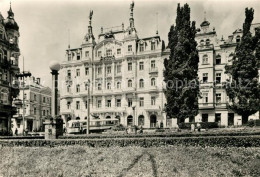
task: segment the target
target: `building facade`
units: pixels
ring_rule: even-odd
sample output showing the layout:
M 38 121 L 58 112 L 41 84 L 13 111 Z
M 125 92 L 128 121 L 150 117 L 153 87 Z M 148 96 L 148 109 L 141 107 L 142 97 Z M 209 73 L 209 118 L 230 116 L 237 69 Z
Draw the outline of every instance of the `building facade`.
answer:
M 19 92 L 19 89 L 17 84 L 17 80 L 15 76 L 20 71 L 18 66 L 20 52 L 19 47 L 19 27 L 14 18 L 14 14 L 12 10 L 11 5 L 6 20 L 0 12 L 0 135 L 5 135 L 10 134 L 11 126 L 11 118 L 13 114 L 15 114 L 16 109 L 12 106 L 12 102 Z
M 115 118 L 119 119 L 120 123 L 126 126 L 137 125 L 146 128 L 153 128 L 160 125 L 166 126 L 166 115 L 163 109 L 165 102 L 163 91 L 163 59 L 166 57 L 164 53 L 164 44 L 157 32 L 155 36 L 144 38 L 139 38 L 137 31 L 134 25 L 134 20 L 133 16 L 134 4 L 132 3 L 130 7 L 130 12 L 129 25 L 126 29 L 123 24 L 115 28 L 108 29 L 102 28 L 97 40 L 94 37 L 91 26 L 93 11 L 90 11 L 88 31 L 81 46 L 74 49 L 68 48 L 66 51 L 66 56 L 61 65 L 60 78 L 63 81 L 61 91 L 61 115 L 65 122 L 71 119 L 79 119 L 83 120 L 87 118 L 87 103 L 90 104 L 90 120 L 98 117 L 101 119 L 108 119 Z M 90 89 L 91 101 L 88 103 L 88 89 Z M 88 84 L 90 80 L 90 88 Z
M 24 113 L 23 111 L 23 107 L 17 107 L 17 114 L 13 116 L 12 121 L 12 131 L 15 132 L 16 127 L 18 131 L 18 134 L 22 134 L 24 129 L 26 129 L 30 132 L 35 131 L 44 131 L 43 127 L 44 118 L 49 115 L 51 115 L 51 96 L 52 92 L 50 88 L 48 87 L 43 86 L 40 82 L 40 78 L 36 78 L 32 76 L 28 78 L 25 78 L 25 85 L 20 87 L 20 93 L 18 97 L 18 98 L 22 106 L 22 101 L 24 98 Z M 24 116 L 24 120 L 25 122 L 23 124 L 23 114 Z M 25 126 L 23 130 L 23 126 L 23 125 Z
M 228 108 L 228 104 L 229 100 L 226 92 L 225 87 L 227 79 L 231 79 L 229 75 L 225 74 L 225 65 L 232 65 L 232 59 L 237 45 L 240 41 L 242 37 L 242 29 L 238 29 L 234 31 L 232 35 L 228 36 L 228 39 L 224 40 L 223 37 L 220 39 L 218 39 L 217 34 L 214 28 L 210 28 L 210 23 L 205 19 L 201 24 L 200 32 L 196 36 L 196 40 L 198 44 L 199 58 L 200 58 L 199 67 L 199 72 L 198 72 L 200 83 L 200 90 L 202 98 L 199 101 L 199 114 L 195 118 L 195 122 L 219 122 L 222 126 L 242 125 L 242 117 L 238 115 Z M 260 27 L 260 23 L 252 25 L 251 30 L 253 36 L 257 27 Z M 259 112 L 249 117 L 249 119 L 259 119 Z

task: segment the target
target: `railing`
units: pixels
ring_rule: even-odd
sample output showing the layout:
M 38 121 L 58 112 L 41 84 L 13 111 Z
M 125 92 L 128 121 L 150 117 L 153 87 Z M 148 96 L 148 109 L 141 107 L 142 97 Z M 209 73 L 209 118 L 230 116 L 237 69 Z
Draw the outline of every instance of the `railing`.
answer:
M 214 48 L 213 44 L 205 44 L 207 45 L 202 45 L 198 46 L 198 50 L 205 50 L 210 49 L 214 49 Z
M 156 67 L 152 68 L 149 69 L 149 73 L 151 73 L 158 72 L 158 68 Z

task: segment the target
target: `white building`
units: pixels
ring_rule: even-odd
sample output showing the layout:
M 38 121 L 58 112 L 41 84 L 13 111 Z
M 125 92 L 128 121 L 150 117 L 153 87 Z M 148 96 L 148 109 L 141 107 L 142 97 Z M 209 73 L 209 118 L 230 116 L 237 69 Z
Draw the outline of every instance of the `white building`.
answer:
M 43 125 L 44 119 L 46 116 L 51 114 L 51 89 L 48 87 L 43 86 L 40 82 L 40 78 L 39 78 L 29 77 L 31 78 L 26 78 L 24 87 L 20 86 L 20 92 L 18 98 L 22 105 L 23 95 L 23 88 L 24 90 L 24 117 L 25 123 L 24 121 L 25 128 L 23 130 L 28 129 L 29 132 L 34 131 L 43 131 Z M 23 109 L 18 107 L 17 110 L 17 114 L 13 116 L 12 121 L 12 130 L 14 133 L 17 127 L 19 135 L 20 134 L 22 134 L 23 128 Z
M 164 43 L 157 34 L 148 38 L 139 38 L 134 24 L 133 11 L 134 7 L 131 3 L 130 22 L 129 27 L 125 28 L 123 24 L 116 28 L 105 30 L 102 28 L 97 40 L 94 37 L 91 24 L 93 12 L 90 12 L 88 31 L 81 46 L 74 49 L 67 48 L 65 60 L 61 63 L 60 79 L 66 82 L 62 83 L 61 96 L 61 113 L 62 117 L 66 122 L 71 119 L 87 119 L 87 105 L 88 89 L 87 82 L 89 79 L 91 83 L 90 90 L 91 100 L 90 105 L 91 119 L 97 116 L 103 119 L 118 118 L 121 124 L 128 126 L 133 125 L 143 126 L 145 128 L 152 128 L 161 125 L 166 125 L 166 115 L 163 109 L 165 102 L 163 91 L 163 59 L 169 56 L 164 56 Z

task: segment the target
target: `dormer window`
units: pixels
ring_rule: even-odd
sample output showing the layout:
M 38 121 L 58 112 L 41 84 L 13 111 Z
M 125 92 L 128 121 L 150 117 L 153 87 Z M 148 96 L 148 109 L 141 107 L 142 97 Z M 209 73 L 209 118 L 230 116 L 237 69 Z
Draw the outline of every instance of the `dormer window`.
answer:
M 121 55 L 121 49 L 119 49 L 121 48 L 117 49 L 117 55 Z
M 98 51 L 98 57 L 101 57 L 102 55 L 102 51 Z
M 204 40 L 201 40 L 200 43 L 201 46 L 205 45 L 204 44 Z
M 207 39 L 206 41 L 206 45 L 209 45 L 210 43 L 210 39 Z
M 89 51 L 85 51 L 85 57 L 89 57 Z
M 208 64 L 208 55 L 203 55 L 203 59 L 202 64 Z
M 236 43 L 239 43 L 241 39 L 239 35 L 236 37 Z
M 108 56 L 112 56 L 112 50 L 110 49 L 109 48 L 106 52 L 107 57 Z
M 80 53 L 77 53 L 77 60 L 80 60 Z
M 68 61 L 71 61 L 71 54 L 68 54 Z
M 131 52 L 132 50 L 132 45 L 128 45 L 128 52 Z
M 216 60 L 216 64 L 221 64 L 221 56 L 219 55 L 217 55 Z
M 140 52 L 143 52 L 144 50 L 144 44 L 140 44 Z
M 155 42 L 151 42 L 151 50 L 155 50 Z

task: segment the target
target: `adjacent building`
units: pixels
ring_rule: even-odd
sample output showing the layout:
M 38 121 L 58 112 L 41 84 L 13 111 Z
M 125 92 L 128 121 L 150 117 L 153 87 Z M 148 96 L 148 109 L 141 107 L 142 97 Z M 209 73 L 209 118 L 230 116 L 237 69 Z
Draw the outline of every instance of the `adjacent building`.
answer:
M 65 122 L 71 119 L 87 119 L 87 105 L 90 104 L 90 111 L 91 113 L 90 120 L 98 117 L 101 119 L 112 119 L 116 118 L 120 120 L 120 123 L 126 126 L 137 125 L 146 128 L 153 128 L 160 125 L 165 127 L 166 123 L 166 114 L 163 110 L 165 99 L 163 92 L 163 62 L 164 58 L 168 57 L 164 52 L 164 44 L 157 32 L 154 36 L 143 38 L 139 37 L 135 27 L 133 14 L 134 4 L 132 3 L 130 7 L 130 13 L 129 24 L 126 28 L 124 24 L 109 29 L 101 27 L 101 31 L 96 40 L 91 26 L 93 11 L 90 11 L 88 31 L 81 46 L 73 49 L 69 47 L 66 51 L 66 56 L 61 65 L 60 78 L 63 81 L 61 91 L 61 115 Z M 88 89 L 90 89 L 91 100 L 88 104 Z M 90 88 L 88 84 L 90 80 Z
M 0 12 L 0 135 L 5 135 L 10 134 L 11 126 L 11 117 L 16 111 L 15 107 L 12 106 L 12 102 L 19 92 L 19 89 L 17 84 L 17 80 L 15 76 L 20 71 L 18 66 L 20 52 L 19 47 L 19 27 L 17 23 L 14 18 L 14 14 L 12 10 L 11 5 L 10 7 L 7 18 L 4 18 Z
M 195 119 L 196 122 L 200 121 L 205 122 L 219 122 L 222 126 L 241 125 L 242 123 L 242 117 L 238 115 L 228 108 L 228 104 L 229 100 L 225 90 L 226 80 L 231 78 L 229 75 L 225 74 L 225 65 L 232 65 L 232 59 L 237 45 L 240 41 L 242 37 L 242 29 L 236 29 L 225 41 L 223 38 L 219 39 L 215 30 L 215 28 L 210 28 L 210 22 L 205 19 L 200 26 L 200 32 L 196 36 L 196 40 L 198 44 L 199 58 L 200 58 L 199 67 L 199 72 L 198 72 L 200 83 L 200 90 L 202 97 L 199 101 L 199 113 Z M 251 31 L 254 36 L 256 28 L 260 27 L 260 23 L 251 25 Z M 259 112 L 249 117 L 249 119 L 259 119 Z M 188 121 L 194 121 L 193 119 Z
M 17 129 L 19 134 L 23 134 L 22 133 L 26 128 L 29 132 L 34 131 L 44 131 L 43 126 L 44 118 L 49 115 L 51 115 L 51 96 L 52 92 L 50 88 L 46 87 L 41 84 L 40 78 L 36 78 L 32 76 L 28 78 L 25 78 L 24 85 L 24 87 L 21 83 L 20 89 L 20 93 L 17 99 L 21 102 L 20 107 L 17 107 L 17 114 L 13 116 L 12 121 L 12 127 L 13 133 L 17 127 Z M 24 98 L 24 107 L 22 107 L 22 101 Z M 23 115 L 24 117 L 24 124 L 23 121 Z M 24 129 L 23 128 L 25 125 Z

